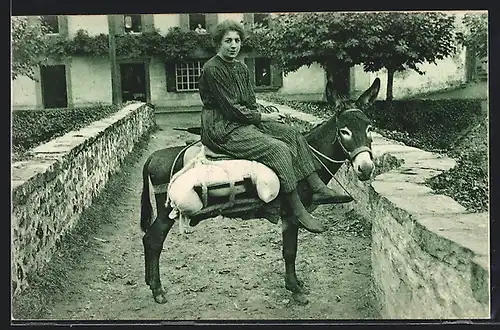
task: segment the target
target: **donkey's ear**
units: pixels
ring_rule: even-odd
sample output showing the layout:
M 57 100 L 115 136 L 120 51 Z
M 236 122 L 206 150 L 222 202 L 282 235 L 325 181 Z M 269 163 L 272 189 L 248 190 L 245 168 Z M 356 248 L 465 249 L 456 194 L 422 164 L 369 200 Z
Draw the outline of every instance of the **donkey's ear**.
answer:
M 380 79 L 377 77 L 369 88 L 360 96 L 356 102 L 359 106 L 365 106 L 370 104 L 374 102 L 376 99 L 378 95 L 380 88 Z

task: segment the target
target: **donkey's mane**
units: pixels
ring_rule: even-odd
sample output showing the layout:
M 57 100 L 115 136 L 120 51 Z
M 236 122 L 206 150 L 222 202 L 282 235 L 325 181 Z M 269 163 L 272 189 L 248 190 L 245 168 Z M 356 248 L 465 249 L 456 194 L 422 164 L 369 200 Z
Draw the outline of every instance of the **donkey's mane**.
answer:
M 352 108 L 357 108 L 357 107 L 354 101 L 346 97 L 338 96 L 335 102 L 331 117 L 316 125 L 309 131 L 305 133 L 305 136 L 308 141 L 311 142 L 321 139 L 324 139 L 327 135 L 333 137 L 334 139 L 335 135 L 337 122 L 338 117 L 346 110 Z

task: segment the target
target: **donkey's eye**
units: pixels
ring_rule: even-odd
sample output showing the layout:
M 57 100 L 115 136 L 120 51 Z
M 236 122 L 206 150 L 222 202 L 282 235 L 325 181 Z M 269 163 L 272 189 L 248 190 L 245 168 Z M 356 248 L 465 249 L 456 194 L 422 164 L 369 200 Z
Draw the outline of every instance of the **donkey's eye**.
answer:
M 347 138 L 351 138 L 352 134 L 350 130 L 346 128 L 342 128 L 341 130 L 340 128 L 340 134 L 343 136 L 341 137 Z
M 368 125 L 366 129 L 366 134 L 368 139 L 372 139 L 372 137 L 373 127 L 370 125 Z

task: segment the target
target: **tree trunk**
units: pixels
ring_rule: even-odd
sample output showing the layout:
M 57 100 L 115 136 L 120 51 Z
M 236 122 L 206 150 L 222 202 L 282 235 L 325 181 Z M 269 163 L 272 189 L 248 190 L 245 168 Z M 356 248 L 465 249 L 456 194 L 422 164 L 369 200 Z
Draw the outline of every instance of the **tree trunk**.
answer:
M 386 100 L 388 101 L 392 101 L 393 99 L 393 87 L 394 73 L 395 73 L 393 69 L 387 69 L 387 81 Z
M 350 67 L 344 63 L 336 61 L 331 60 L 326 63 L 325 68 L 327 77 L 327 81 L 325 90 L 325 94 L 326 98 L 329 103 L 334 103 L 338 96 L 342 96 L 349 97 L 349 89 Z

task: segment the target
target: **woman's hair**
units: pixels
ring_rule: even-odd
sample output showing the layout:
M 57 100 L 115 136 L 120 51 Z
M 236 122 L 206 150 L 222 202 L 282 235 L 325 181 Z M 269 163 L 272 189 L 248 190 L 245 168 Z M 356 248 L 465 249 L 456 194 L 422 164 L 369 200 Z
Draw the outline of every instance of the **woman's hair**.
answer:
M 236 31 L 239 35 L 242 42 L 245 38 L 245 32 L 244 28 L 242 24 L 238 22 L 230 20 L 225 20 L 217 25 L 214 31 L 213 36 L 213 43 L 215 47 L 219 47 L 221 45 L 222 39 L 227 32 L 232 31 Z

